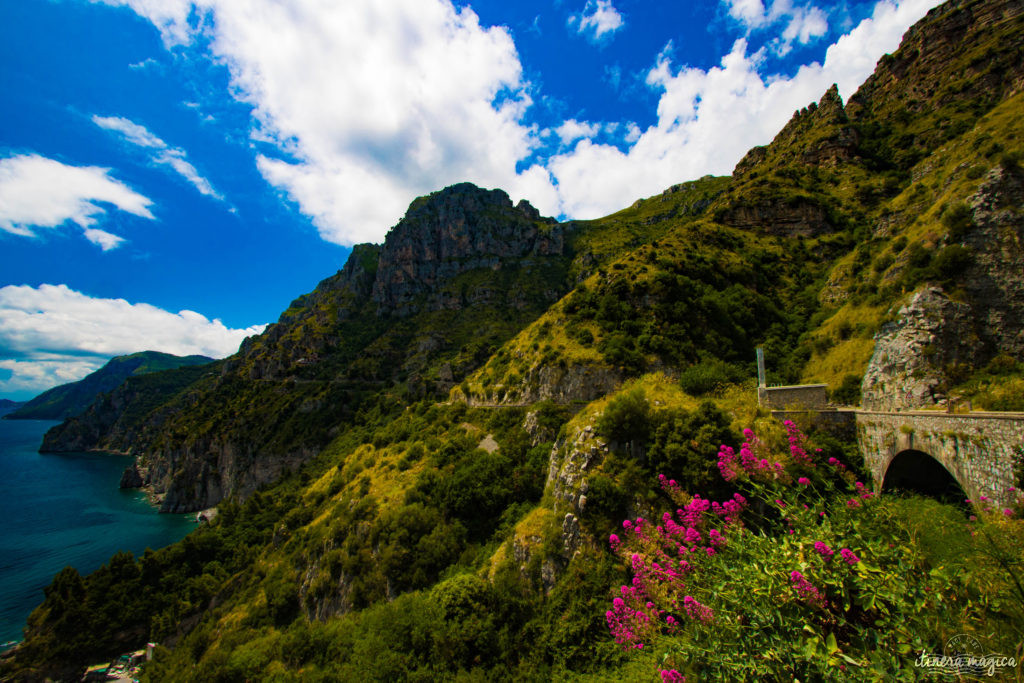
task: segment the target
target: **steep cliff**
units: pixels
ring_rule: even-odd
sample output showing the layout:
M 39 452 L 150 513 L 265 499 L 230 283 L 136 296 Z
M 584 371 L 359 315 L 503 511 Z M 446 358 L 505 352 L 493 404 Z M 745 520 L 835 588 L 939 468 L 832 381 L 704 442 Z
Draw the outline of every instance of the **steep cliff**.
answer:
M 566 292 L 571 252 L 565 241 L 567 228 L 541 216 L 524 201 L 515 207 L 504 192 L 459 184 L 413 201 L 407 215 L 389 232 L 383 245 L 357 245 L 342 270 L 296 300 L 264 333 L 246 340 L 237 354 L 225 360 L 217 377 L 206 377 L 127 427 L 114 432 L 104 423 L 91 425 L 105 447 L 135 453 L 146 483 L 162 496 L 164 511 L 186 511 L 209 507 L 231 493 L 244 496 L 312 457 L 364 409 L 390 409 L 396 395 L 427 396 L 446 391 L 504 342 Z

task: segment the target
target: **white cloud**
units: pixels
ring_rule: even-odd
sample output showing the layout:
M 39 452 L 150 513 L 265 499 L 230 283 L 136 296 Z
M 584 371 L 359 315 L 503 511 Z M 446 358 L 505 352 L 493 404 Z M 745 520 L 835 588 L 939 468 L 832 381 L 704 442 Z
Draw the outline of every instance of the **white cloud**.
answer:
M 83 235 L 91 242 L 101 247 L 102 251 L 108 251 L 120 245 L 124 240 L 124 238 L 102 230 L 94 228 L 88 228 L 83 231 Z
M 569 26 L 574 27 L 578 34 L 586 34 L 594 41 L 600 41 L 621 28 L 624 24 L 623 17 L 612 4 L 611 0 L 588 0 L 586 5 L 580 14 L 570 16 L 568 22 Z
M 42 391 L 54 385 L 79 379 L 100 366 L 112 356 L 146 350 L 155 350 L 180 355 L 200 354 L 218 358 L 233 353 L 245 337 L 261 332 L 266 325 L 257 325 L 242 329 L 227 328 L 220 320 L 210 320 L 198 313 L 186 310 L 173 313 L 145 303 L 132 304 L 122 299 L 93 298 L 62 285 L 43 285 L 37 287 L 8 285 L 0 290 L 0 368 L 11 370 L 14 376 L 0 383 L 0 393 L 31 390 Z
M 872 71 L 879 56 L 896 48 L 904 31 L 939 0 L 907 0 L 897 5 L 884 1 L 877 4 L 873 14 L 827 49 L 824 64 L 813 63 L 800 68 L 792 78 L 766 78 L 758 72 L 762 54 L 748 55 L 746 40 L 738 40 L 719 65 L 710 69 L 674 68 L 666 49 L 646 78 L 649 85 L 662 91 L 657 110 L 658 122 L 645 130 L 625 152 L 613 146 L 582 140 L 571 150 L 551 158 L 546 166 L 558 183 L 561 213 L 579 218 L 595 218 L 622 208 L 639 197 L 652 195 L 674 183 L 708 174 L 727 174 L 751 147 L 768 142 L 798 108 L 818 99 L 832 83 L 838 83 L 842 97 L 848 98 Z
M 345 244 L 366 240 L 378 241 L 416 196 L 464 179 L 489 187 L 502 186 L 517 198 L 523 189 L 536 185 L 537 173 L 516 174 L 515 167 L 537 143 L 536 132 L 520 123 L 530 103 L 516 49 L 507 28 L 483 28 L 470 8 L 457 9 L 447 0 L 346 1 L 298 0 L 285 5 L 269 0 L 240 3 L 229 0 L 154 3 L 137 0 L 117 0 L 112 4 L 127 4 L 160 27 L 168 43 L 189 34 L 189 14 L 203 13 L 211 55 L 229 67 L 235 94 L 253 105 L 254 140 L 271 142 L 283 151 L 285 159 L 265 150 L 257 159 L 260 171 L 310 215 L 325 239 Z
M 216 192 L 208 180 L 200 175 L 195 167 L 189 162 L 185 151 L 171 146 L 142 126 L 122 117 L 102 117 L 94 115 L 91 120 L 101 128 L 117 133 L 128 143 L 144 148 L 152 149 L 151 160 L 157 164 L 168 166 L 190 183 L 202 194 L 220 200 L 225 199 Z
M 748 27 L 758 27 L 767 22 L 767 13 L 762 0 L 722 0 L 726 4 L 730 15 Z
M 747 42 L 738 40 L 718 66 L 705 70 L 676 65 L 665 52 L 648 74 L 647 85 L 659 93 L 656 123 L 643 130 L 621 121 L 614 133 L 622 136 L 621 148 L 593 142 L 590 130 L 613 134 L 613 124 L 570 120 L 552 130 L 526 126 L 523 115 L 533 103 L 512 38 L 504 27 L 482 28 L 472 9 L 455 7 L 449 0 L 346 0 L 293 0 L 287 6 L 268 0 L 240 3 L 229 0 L 106 0 L 131 7 L 160 27 L 168 44 L 190 40 L 198 30 L 212 57 L 230 68 L 233 93 L 253 106 L 252 138 L 262 152 L 256 163 L 267 181 L 284 191 L 332 242 L 380 241 L 414 197 L 461 180 L 507 189 L 514 199 L 526 197 L 545 214 L 585 218 L 606 214 L 680 181 L 712 173 L 727 173 L 750 147 L 768 142 L 795 110 L 815 100 L 835 81 L 847 97 L 871 72 L 880 55 L 897 47 L 901 33 L 939 0 L 880 0 L 872 15 L 829 48 L 823 64 L 806 65 L 790 78 L 763 74 L 764 53 L 747 54 Z M 829 18 L 814 6 L 775 0 L 768 9 L 760 0 L 731 0 L 729 13 L 752 28 L 777 25 L 781 36 L 771 49 L 824 36 Z M 517 165 L 543 146 L 544 136 L 560 130 L 572 145 L 517 172 Z M 577 25 L 586 17 L 611 16 L 612 3 L 589 2 Z
M 574 119 L 569 119 L 560 125 L 555 132 L 561 140 L 562 144 L 569 144 L 581 138 L 591 138 L 597 135 L 600 131 L 600 126 L 596 124 L 581 122 Z
M 814 7 L 797 8 L 792 15 L 788 24 L 782 35 L 781 45 L 786 49 L 795 41 L 805 45 L 813 39 L 823 37 L 828 31 L 828 23 L 826 15 L 820 8 Z
M 780 55 L 788 54 L 791 50 L 794 42 L 806 44 L 827 34 L 828 30 L 828 16 L 822 8 L 811 5 L 794 6 L 792 0 L 774 0 L 767 8 L 761 0 L 720 0 L 727 6 L 729 15 L 745 27 L 748 33 L 757 30 L 763 30 L 783 22 L 787 23 L 780 36 L 771 41 L 773 50 Z
M 110 170 L 105 168 L 71 166 L 33 153 L 0 159 L 0 230 L 23 236 L 33 236 L 37 228 L 56 228 L 69 222 L 75 223 L 85 231 L 86 237 L 106 250 L 113 248 L 124 239 L 92 227 L 108 211 L 102 204 L 110 204 L 121 210 L 149 219 L 155 218 L 149 210 L 152 201 L 109 175 Z

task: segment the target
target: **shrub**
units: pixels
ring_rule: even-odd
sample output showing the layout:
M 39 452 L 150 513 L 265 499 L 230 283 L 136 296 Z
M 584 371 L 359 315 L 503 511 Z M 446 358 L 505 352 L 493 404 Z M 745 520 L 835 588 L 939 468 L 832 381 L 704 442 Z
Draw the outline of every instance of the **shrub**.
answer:
M 597 431 L 613 442 L 629 445 L 635 455 L 649 437 L 651 412 L 649 403 L 642 389 L 637 389 L 615 397 L 608 404 L 597 423 Z
M 718 456 L 722 477 L 745 490 L 720 503 L 686 494 L 674 480 L 658 477 L 677 508 L 652 519 L 624 520 L 621 532 L 609 535 L 610 548 L 629 566 L 633 579 L 621 587 L 605 615 L 612 636 L 628 651 L 660 648 L 663 680 L 680 680 L 683 674 L 705 680 L 862 680 L 888 677 L 900 671 L 921 675 L 911 664 L 921 653 L 938 652 L 952 633 L 976 631 L 994 649 L 1012 652 L 1019 630 L 1021 594 L 1014 566 L 1024 548 L 1024 527 L 1010 515 L 986 508 L 971 530 L 950 516 L 929 515 L 930 525 L 944 525 L 937 554 L 954 538 L 971 554 L 947 571 L 948 556 L 930 565 L 925 545 L 913 541 L 920 530 L 919 514 L 900 515 L 901 500 L 879 500 L 834 457 L 825 464 L 793 423 L 787 423 L 788 449 L 775 449 L 747 429 L 739 453 L 724 445 Z M 1013 632 L 1002 635 L 996 624 Z
M 744 378 L 744 373 L 733 365 L 717 359 L 710 359 L 688 367 L 680 373 L 679 381 L 684 391 L 693 396 L 702 396 L 710 393 L 727 384 L 741 382 Z
M 839 387 L 832 391 L 830 398 L 832 402 L 848 406 L 859 405 L 861 401 L 861 387 L 862 379 L 860 375 L 854 374 L 846 374 Z

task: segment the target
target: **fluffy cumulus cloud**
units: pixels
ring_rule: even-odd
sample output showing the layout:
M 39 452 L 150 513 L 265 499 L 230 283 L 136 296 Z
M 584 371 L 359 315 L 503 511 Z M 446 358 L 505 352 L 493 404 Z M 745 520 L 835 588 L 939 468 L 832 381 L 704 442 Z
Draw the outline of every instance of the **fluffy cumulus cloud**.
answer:
M 597 135 L 601 128 L 598 124 L 582 123 L 574 119 L 569 119 L 561 124 L 554 132 L 560 139 L 563 144 L 569 144 L 581 138 L 591 138 Z
M 154 218 L 149 209 L 153 202 L 110 175 L 110 170 L 105 168 L 72 166 L 35 154 L 26 154 L 0 159 L 0 229 L 12 234 L 30 237 L 36 235 L 39 229 L 54 229 L 71 222 L 81 228 L 85 237 L 105 251 L 117 247 L 124 239 L 93 226 L 107 213 L 106 203 L 134 215 L 150 219 Z
M 186 310 L 173 313 L 145 303 L 132 304 L 122 299 L 93 298 L 62 285 L 43 285 L 37 287 L 11 285 L 0 289 L 0 368 L 10 371 L 12 376 L 0 382 L 0 395 L 29 391 L 38 392 L 61 383 L 77 380 L 101 366 L 113 356 L 145 350 L 156 350 L 179 355 L 199 354 L 214 357 L 223 357 L 234 352 L 245 337 L 261 332 L 265 326 L 261 325 L 242 329 L 229 329 L 219 320 L 210 320 L 198 313 Z
M 416 196 L 464 179 L 489 187 L 502 186 L 515 196 L 536 196 L 554 205 L 554 190 L 543 168 L 516 174 L 516 165 L 538 143 L 536 132 L 520 123 L 530 102 L 514 42 L 505 27 L 484 28 L 469 7 L 456 8 L 447 0 L 346 1 L 298 0 L 285 4 L 269 0 L 240 3 L 229 0 L 145 2 L 138 0 L 119 0 L 113 4 L 127 4 L 160 27 L 169 43 L 188 35 L 199 24 L 213 56 L 229 66 L 236 94 L 253 105 L 254 139 L 276 145 L 281 154 L 266 152 L 256 159 L 264 178 L 284 191 L 313 220 L 326 240 L 347 244 L 380 238 Z
M 647 84 L 661 92 L 657 108 L 658 122 L 644 130 L 624 152 L 618 147 L 582 139 L 570 150 L 548 160 L 548 168 L 559 184 L 560 212 L 580 218 L 599 217 L 627 205 L 638 197 L 651 195 L 678 181 L 708 174 L 727 174 L 751 147 L 768 142 L 798 108 L 818 99 L 835 82 L 844 98 L 848 98 L 872 71 L 879 56 L 896 48 L 904 31 L 940 0 L 906 0 L 898 5 L 885 1 L 876 4 L 873 14 L 828 48 L 824 62 L 806 65 L 790 78 L 767 78 L 758 71 L 764 55 L 748 53 L 746 40 L 737 40 L 718 66 L 705 70 L 674 66 L 667 48 L 647 75 Z
M 612 35 L 624 25 L 623 17 L 612 4 L 611 0 L 588 0 L 582 12 L 569 17 L 568 22 L 569 26 L 579 33 L 585 35 L 593 41 L 598 42 Z
M 253 106 L 252 136 L 262 151 L 256 161 L 265 178 L 288 195 L 314 221 L 325 239 L 343 244 L 380 240 L 414 197 L 461 180 L 507 189 L 514 199 L 526 197 L 545 214 L 584 218 L 606 214 L 675 183 L 710 173 L 727 173 L 750 147 L 768 142 L 795 110 L 817 99 L 835 81 L 847 97 L 871 72 L 879 56 L 896 48 L 903 32 L 940 0 L 880 0 L 871 15 L 829 48 L 823 63 L 806 65 L 790 78 L 763 73 L 765 52 L 749 53 L 746 40 L 738 39 L 716 67 L 703 71 L 674 63 L 669 49 L 656 60 L 645 81 L 658 94 L 657 123 L 642 129 L 631 123 L 571 120 L 544 130 L 523 123 L 532 101 L 513 40 L 506 28 L 482 26 L 469 6 L 456 7 L 448 0 L 347 0 L 295 0 L 286 5 L 272 0 L 103 0 L 110 4 L 127 5 L 159 27 L 167 44 L 196 40 L 230 69 L 235 94 Z M 827 33 L 828 17 L 821 9 L 789 0 L 728 0 L 729 13 L 748 30 L 773 30 L 778 38 L 768 48 L 781 52 L 794 43 L 808 42 Z M 609 0 L 590 0 L 572 25 L 595 37 L 608 36 L 623 24 Z M 555 136 L 561 144 L 529 165 L 522 163 Z M 619 145 L 600 143 L 619 135 Z
M 767 8 L 761 0 L 722 0 L 730 16 L 744 26 L 748 32 L 765 29 L 784 24 L 784 30 L 771 43 L 773 49 L 780 55 L 785 55 L 791 50 L 794 42 L 805 44 L 822 37 L 828 32 L 828 18 L 826 12 L 819 7 L 808 4 L 804 5 L 794 5 L 792 0 L 774 0 Z
M 199 174 L 196 168 L 188 160 L 184 150 L 170 146 L 143 126 L 122 117 L 109 117 L 93 116 L 92 121 L 98 126 L 119 135 L 124 141 L 149 151 L 152 162 L 170 168 L 195 187 L 201 194 L 218 199 L 224 198 L 215 191 L 210 182 Z

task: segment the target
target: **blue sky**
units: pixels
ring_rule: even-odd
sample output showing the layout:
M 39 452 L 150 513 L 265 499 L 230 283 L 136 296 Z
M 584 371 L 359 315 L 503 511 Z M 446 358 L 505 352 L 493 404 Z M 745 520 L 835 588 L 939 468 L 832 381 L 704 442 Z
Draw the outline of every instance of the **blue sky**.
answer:
M 0 3 L 0 314 L 0 397 L 23 399 L 91 372 L 113 355 L 147 349 L 223 357 L 279 315 L 289 302 L 341 267 L 355 242 L 380 241 L 416 196 L 465 180 L 527 198 L 545 214 L 571 219 L 603 216 L 675 183 L 709 174 L 727 174 L 750 146 L 767 143 L 795 110 L 817 99 L 835 81 L 846 98 L 937 0 L 806 2 L 798 0 L 708 0 L 697 2 L 590 0 L 452 2 L 444 0 L 26 0 Z

